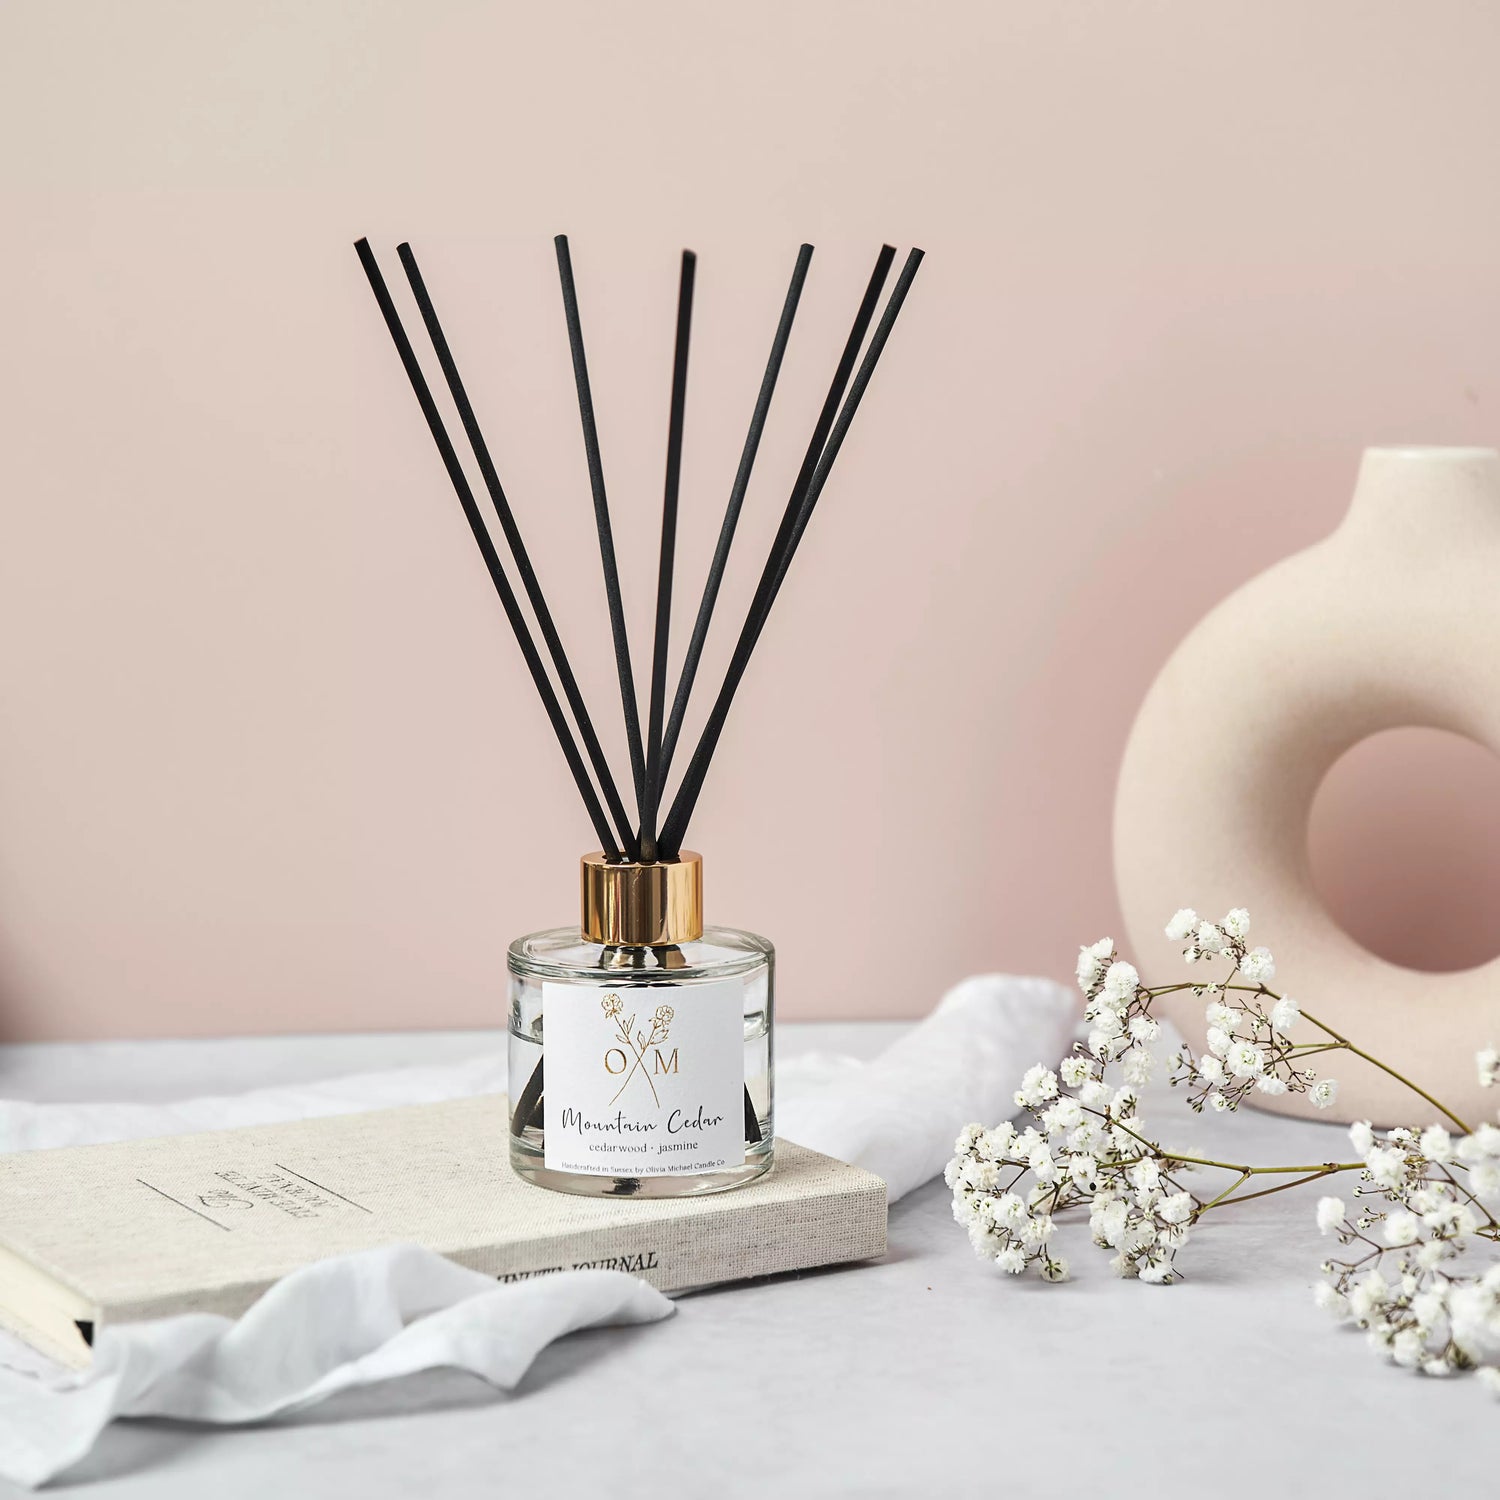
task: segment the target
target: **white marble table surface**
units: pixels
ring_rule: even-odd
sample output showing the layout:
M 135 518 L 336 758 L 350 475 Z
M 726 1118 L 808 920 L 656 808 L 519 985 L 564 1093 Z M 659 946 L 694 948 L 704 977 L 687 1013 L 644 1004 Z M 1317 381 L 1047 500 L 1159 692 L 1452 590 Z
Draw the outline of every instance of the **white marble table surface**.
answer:
M 545 1350 L 516 1393 L 502 1396 L 469 1376 L 436 1373 L 353 1394 L 277 1425 L 213 1432 L 156 1422 L 117 1425 L 60 1489 L 110 1500 L 443 1496 L 445 1500 L 571 1497 L 993 1496 L 1046 1494 L 1133 1497 L 1493 1495 L 1500 1491 L 1500 1406 L 1471 1380 L 1426 1380 L 1389 1367 L 1313 1306 L 1309 1292 L 1326 1249 L 1311 1221 L 1312 1197 L 1292 1192 L 1243 1207 L 1239 1225 L 1202 1231 L 1188 1257 L 1189 1281 L 1166 1290 L 1115 1281 L 1080 1227 L 1064 1242 L 1077 1280 L 1060 1288 L 1003 1277 L 977 1262 L 951 1218 L 946 1189 L 934 1182 L 892 1209 L 889 1256 L 878 1264 L 725 1288 L 680 1299 L 675 1317 L 653 1327 L 580 1333 Z M 165 1099 L 464 1056 L 494 1035 L 434 1033 L 154 1043 L 51 1044 L 0 1048 L 0 1096 L 41 1100 Z M 1251 1114 L 1236 1119 L 1179 1120 L 1182 1137 L 1242 1159 L 1321 1160 L 1344 1153 L 1335 1128 Z M 854 1024 L 780 1028 L 783 1056 L 816 1047 L 870 1056 L 899 1028 Z

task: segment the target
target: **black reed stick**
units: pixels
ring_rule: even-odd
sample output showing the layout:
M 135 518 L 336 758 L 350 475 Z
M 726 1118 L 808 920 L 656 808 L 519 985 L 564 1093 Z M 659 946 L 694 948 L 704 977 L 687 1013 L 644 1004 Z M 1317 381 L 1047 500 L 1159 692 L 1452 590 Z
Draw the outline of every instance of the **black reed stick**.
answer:
M 613 858 L 619 855 L 611 830 L 519 605 L 482 518 L 468 482 L 367 239 L 362 238 L 354 245 L 400 358 L 527 665 L 604 850 Z
M 894 247 L 883 245 L 865 290 L 795 481 L 791 489 L 759 584 L 751 606 L 751 614 L 756 613 L 769 579 L 773 576 L 775 561 L 781 556 L 794 529 L 801 504 L 838 412 L 895 255 Z M 674 705 L 673 719 L 668 730 L 680 729 L 685 701 L 679 689 L 679 703 Z M 670 733 L 663 751 L 663 778 L 676 742 L 675 735 Z
M 797 475 L 770 550 L 772 557 L 779 556 L 793 530 L 801 504 L 823 451 L 858 358 L 896 252 L 892 246 L 883 245 L 871 275 Z
M 664 783 L 678 742 L 685 713 L 707 637 L 735 532 L 813 251 L 813 246 L 804 243 L 800 248 L 734 480 L 680 676 L 669 721 L 657 757 L 658 791 Z
M 606 492 L 569 247 L 565 234 L 554 238 L 593 501 L 638 812 L 645 798 L 645 765 L 640 722 Z
M 692 251 L 683 251 L 678 304 L 657 589 L 656 612 L 646 746 L 646 777 L 639 838 L 639 858 L 648 863 L 656 859 L 656 823 L 665 771 L 661 763 L 662 737 L 685 407 L 696 258 Z
M 661 853 L 668 858 L 679 852 L 685 831 L 734 697 L 763 626 L 896 320 L 924 254 L 920 249 L 911 250 L 797 509 L 796 517 L 779 552 L 773 549 L 740 635 L 723 684 L 662 829 L 659 842 Z
M 622 844 L 631 858 L 637 857 L 636 834 L 620 795 L 490 453 L 414 255 L 408 243 L 396 248 L 508 544 L 508 545 L 605 800 Z

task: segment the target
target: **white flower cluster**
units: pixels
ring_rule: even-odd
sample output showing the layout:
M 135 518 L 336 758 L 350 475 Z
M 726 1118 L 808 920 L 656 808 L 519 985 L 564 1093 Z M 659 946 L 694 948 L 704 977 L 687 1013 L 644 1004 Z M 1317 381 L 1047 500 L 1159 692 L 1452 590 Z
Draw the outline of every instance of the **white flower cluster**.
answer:
M 1081 949 L 1076 973 L 1086 1001 L 1084 1017 L 1090 1029 L 1086 1048 L 1093 1058 L 1104 1063 L 1120 1059 L 1126 1083 L 1138 1087 L 1150 1081 L 1154 1061 L 1148 1045 L 1159 1035 L 1159 1024 L 1149 1015 L 1150 995 L 1142 987 L 1135 967 L 1116 958 L 1112 939 L 1106 938 Z M 1017 1097 L 1018 1105 L 1027 1102 Z
M 1027 1070 L 1013 1099 L 1031 1123 L 964 1127 L 945 1175 L 958 1219 L 978 1254 L 1012 1275 L 1033 1267 L 1045 1281 L 1066 1281 L 1070 1268 L 1055 1246 L 1060 1215 L 1087 1208 L 1091 1235 L 1118 1274 L 1158 1285 L 1178 1279 L 1176 1256 L 1201 1218 L 1217 1208 L 1344 1172 L 1359 1172 L 1356 1210 L 1331 1195 L 1318 1202 L 1317 1225 L 1352 1252 L 1348 1259 L 1327 1262 L 1318 1298 L 1331 1310 L 1367 1329 L 1373 1342 L 1400 1364 L 1437 1374 L 1473 1366 L 1500 1394 L 1500 1265 L 1481 1264 L 1475 1251 L 1484 1240 L 1500 1244 L 1500 1126 L 1487 1123 L 1455 1135 L 1442 1125 L 1377 1133 L 1366 1123 L 1350 1130 L 1358 1159 L 1310 1168 L 1233 1164 L 1166 1149 L 1150 1135 L 1139 1114 L 1139 1090 L 1150 1080 L 1159 1025 L 1150 1011 L 1159 994 L 1190 991 L 1205 1004 L 1208 1046 L 1200 1058 L 1183 1048 L 1171 1059 L 1172 1084 L 1186 1083 L 1193 1110 L 1233 1111 L 1253 1091 L 1271 1095 L 1299 1092 L 1324 1108 L 1335 1100 L 1336 1085 L 1302 1065 L 1309 1056 L 1353 1045 L 1268 986 L 1276 967 L 1268 949 L 1249 946 L 1250 916 L 1238 907 L 1215 924 L 1184 907 L 1165 929 L 1193 965 L 1215 960 L 1226 966 L 1222 976 L 1150 989 L 1107 938 L 1080 950 L 1077 971 L 1088 1035 L 1054 1070 L 1041 1063 Z M 1238 1174 L 1217 1196 L 1196 1197 L 1181 1177 L 1198 1166 Z M 1500 1086 L 1500 1048 L 1477 1054 L 1478 1075 L 1485 1086 Z M 1296 1043 L 1290 1033 L 1304 1019 L 1323 1039 Z M 1259 1174 L 1280 1185 L 1239 1191 Z
M 1054 1249 L 1055 1216 L 1068 1209 L 1089 1207 L 1093 1242 L 1116 1252 L 1110 1264 L 1120 1274 L 1159 1284 L 1174 1279 L 1173 1256 L 1185 1241 L 1198 1203 L 1173 1177 L 1175 1165 L 1143 1136 L 1134 1089 L 1106 1084 L 1099 1060 L 1077 1053 L 1063 1061 L 1058 1074 L 1037 1066 L 1027 1072 L 1017 1096 L 1037 1122 L 1020 1130 L 1009 1123 L 987 1130 L 975 1123 L 959 1135 L 945 1177 L 953 1192 L 954 1218 L 966 1227 L 976 1252 L 1012 1274 L 1033 1266 L 1046 1281 L 1067 1279 L 1069 1264 Z
M 1373 1346 L 1401 1365 L 1435 1376 L 1475 1367 L 1500 1394 L 1500 1260 L 1485 1267 L 1476 1264 L 1479 1241 L 1500 1242 L 1500 1223 L 1493 1212 L 1500 1199 L 1500 1128 L 1488 1122 L 1456 1138 L 1440 1124 L 1419 1132 L 1399 1127 L 1378 1135 L 1367 1122 L 1354 1125 L 1349 1135 L 1364 1165 L 1355 1194 L 1364 1201 L 1352 1211 L 1339 1197 L 1322 1197 L 1317 1208 L 1317 1226 L 1353 1252 L 1348 1259 L 1326 1261 L 1323 1269 L 1330 1279 L 1316 1289 L 1321 1306 L 1367 1331 Z M 1494 1048 L 1477 1054 L 1478 1073 L 1484 1086 L 1495 1086 L 1500 1070 Z
M 1274 958 L 1266 947 L 1249 948 L 1250 917 L 1244 908 L 1234 908 L 1218 924 L 1202 921 L 1191 907 L 1179 910 L 1165 928 L 1168 938 L 1186 943 L 1185 956 L 1190 964 L 1213 958 L 1227 960 L 1232 968 L 1223 980 L 1190 986 L 1205 1002 L 1207 1052 L 1197 1058 L 1186 1046 L 1171 1058 L 1172 1082 L 1188 1086 L 1190 1107 L 1199 1112 L 1206 1108 L 1219 1112 L 1235 1109 L 1253 1089 L 1267 1095 L 1304 1093 L 1317 1108 L 1327 1108 L 1337 1099 L 1337 1081 L 1318 1078 L 1314 1069 L 1297 1066 L 1298 1048 L 1288 1035 L 1301 1016 L 1300 1006 L 1289 997 L 1275 995 L 1264 987 L 1275 974 Z
M 1045 1280 L 1065 1280 L 1069 1265 L 1051 1248 L 1057 1213 L 1087 1206 L 1094 1243 L 1115 1252 L 1110 1263 L 1117 1273 L 1161 1285 L 1177 1278 L 1174 1261 L 1200 1205 L 1177 1179 L 1185 1167 L 1148 1137 L 1138 1114 L 1138 1089 L 1150 1080 L 1154 1061 L 1151 1047 L 1161 1030 L 1149 1012 L 1152 999 L 1132 965 L 1118 959 L 1111 938 L 1081 949 L 1076 976 L 1084 994 L 1088 1039 L 1053 1071 L 1040 1064 L 1028 1070 L 1015 1094 L 1015 1105 L 1031 1113 L 1035 1123 L 1020 1130 L 1007 1123 L 990 1130 L 971 1124 L 959 1137 L 945 1177 L 954 1194 L 954 1217 L 967 1228 L 976 1252 L 1015 1274 L 1033 1265 Z M 1123 1086 L 1105 1081 L 1109 1066 L 1118 1068 Z

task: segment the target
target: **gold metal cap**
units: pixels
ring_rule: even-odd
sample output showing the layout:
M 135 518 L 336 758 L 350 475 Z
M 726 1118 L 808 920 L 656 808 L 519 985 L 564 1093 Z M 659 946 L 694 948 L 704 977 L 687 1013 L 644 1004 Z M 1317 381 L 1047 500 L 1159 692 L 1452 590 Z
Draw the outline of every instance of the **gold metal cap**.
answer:
M 581 862 L 581 928 L 586 940 L 610 946 L 658 947 L 695 941 L 702 936 L 702 864 L 699 854 L 684 849 L 676 859 L 650 863 L 610 862 L 601 851 L 585 855 Z

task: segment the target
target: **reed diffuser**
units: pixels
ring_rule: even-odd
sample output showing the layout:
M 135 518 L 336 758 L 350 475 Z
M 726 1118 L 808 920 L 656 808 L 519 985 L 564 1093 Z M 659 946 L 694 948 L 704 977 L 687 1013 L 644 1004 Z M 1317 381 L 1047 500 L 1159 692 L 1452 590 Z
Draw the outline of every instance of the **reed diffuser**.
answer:
M 832 379 L 721 685 L 669 804 L 664 795 L 757 453 L 813 253 L 805 243 L 798 253 L 669 710 L 667 688 L 675 550 L 696 258 L 686 250 L 681 261 L 648 707 L 642 730 L 573 271 L 566 236 L 555 243 L 624 719 L 636 813 L 632 819 L 613 776 L 414 255 L 406 243 L 397 252 L 567 706 L 567 716 L 372 250 L 362 238 L 356 251 L 594 828 L 601 848 L 582 859 L 580 923 L 519 938 L 510 946 L 510 1158 L 515 1171 L 538 1186 L 579 1194 L 660 1197 L 720 1191 L 743 1185 L 770 1169 L 774 1157 L 773 946 L 755 934 L 703 924 L 702 860 L 682 842 L 745 670 L 923 257 L 911 249 L 877 322 L 875 316 L 896 252 L 882 247 Z

